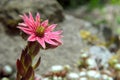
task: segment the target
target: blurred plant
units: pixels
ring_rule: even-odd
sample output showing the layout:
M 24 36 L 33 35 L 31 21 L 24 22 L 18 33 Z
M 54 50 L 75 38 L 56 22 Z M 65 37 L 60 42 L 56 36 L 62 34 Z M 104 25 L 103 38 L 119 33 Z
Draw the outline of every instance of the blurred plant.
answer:
M 63 32 L 59 31 L 53 31 L 56 26 L 56 24 L 49 25 L 48 22 L 48 20 L 46 20 L 42 22 L 40 18 L 40 14 L 38 12 L 35 19 L 35 21 L 31 13 L 30 12 L 28 17 L 25 13 L 23 16 L 21 16 L 24 22 L 23 23 L 19 23 L 19 24 L 18 28 L 22 30 L 22 31 L 28 35 L 28 40 L 27 38 L 28 43 L 26 47 L 22 51 L 20 59 L 17 59 L 16 65 L 17 67 L 17 75 L 16 80 L 35 80 L 33 79 L 37 80 L 36 76 L 35 78 L 35 74 L 34 70 L 39 66 L 41 59 L 40 57 L 37 62 L 34 64 L 33 65 L 33 61 L 35 57 L 35 55 L 36 57 L 40 49 L 45 49 L 54 48 L 62 44 L 61 37 L 62 37 L 61 34 Z
M 116 77 L 116 80 L 120 80 L 120 58 L 119 60 L 120 54 L 120 50 L 118 50 L 117 53 L 112 56 L 109 61 L 109 68 L 114 74 L 115 79 Z
M 108 48 L 108 50 L 109 48 L 111 52 L 116 52 L 120 47 L 120 39 L 119 35 L 113 35 L 113 34 L 108 37 L 107 36 L 108 35 L 111 33 L 108 34 L 107 31 L 108 30 L 102 31 L 105 32 L 107 35 L 106 36 L 104 35 L 106 34 L 102 34 L 106 37 L 104 38 L 107 38 L 106 41 L 104 41 L 99 38 L 95 35 L 94 36 L 91 32 L 84 30 L 80 30 L 80 35 L 83 40 L 89 44 L 92 45 L 104 46 Z M 118 31 L 120 29 L 116 30 Z M 118 33 L 120 32 L 118 32 L 116 32 Z M 108 40 L 109 40 L 109 41 L 108 42 Z
M 80 33 L 81 38 L 87 42 L 88 43 L 94 45 L 104 45 L 105 47 L 106 43 L 101 41 L 100 41 L 98 37 L 95 35 L 94 35 L 90 32 L 85 30 L 81 30 Z
M 57 0 L 63 7 L 64 8 L 75 8 L 81 5 L 88 3 L 89 0 Z
M 82 53 L 80 57 L 78 63 L 77 61 L 78 67 L 78 69 L 81 71 L 85 69 L 97 69 L 98 65 L 97 67 L 97 64 L 94 59 L 90 58 L 90 55 L 87 53 Z
M 93 9 L 94 8 L 99 7 L 99 8 L 103 6 L 103 2 L 102 4 L 101 0 L 90 0 L 89 4 L 87 5 L 89 5 L 89 9 Z
M 59 65 L 56 65 L 52 66 L 48 72 L 44 74 L 43 75 L 44 79 L 53 80 L 66 80 L 66 77 L 70 69 L 70 66 L 68 65 L 63 66 Z
M 102 24 L 106 24 L 108 22 L 104 19 L 100 19 L 102 20 L 97 20 L 93 21 L 93 24 L 96 26 L 98 26 Z
M 116 31 L 116 35 L 117 33 L 120 37 L 120 28 L 117 28 Z
M 116 4 L 120 5 L 120 0 L 110 0 L 109 2 L 112 4 Z
M 108 65 L 106 68 L 105 64 L 106 65 L 105 63 L 102 67 L 104 68 L 100 69 L 100 67 L 101 66 L 97 65 L 97 61 L 93 58 L 92 57 L 90 54 L 85 51 L 83 52 L 82 50 L 82 53 L 77 63 L 79 71 L 80 71 L 79 74 L 79 80 L 83 80 L 81 79 L 85 80 L 83 79 L 88 80 L 113 80 L 113 75 L 109 69 L 108 71 Z
M 87 4 L 85 5 L 89 5 L 89 9 L 96 8 L 97 7 L 101 7 L 105 2 L 106 4 L 107 0 L 58 0 L 59 3 L 65 8 L 75 8 L 79 6 Z
M 120 24 L 120 16 L 116 16 L 116 18 L 115 18 L 117 23 Z

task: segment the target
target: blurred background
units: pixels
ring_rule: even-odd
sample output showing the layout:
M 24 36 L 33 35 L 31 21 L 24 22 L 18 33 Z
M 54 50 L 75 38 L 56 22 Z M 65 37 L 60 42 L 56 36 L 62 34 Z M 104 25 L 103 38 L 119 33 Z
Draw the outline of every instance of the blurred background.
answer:
M 67 80 L 73 80 L 73 79 L 72 78 L 75 78 L 74 80 L 84 80 L 120 80 L 120 26 L 120 0 L 0 0 L 0 80 L 4 80 L 1 78 L 6 77 L 10 78 L 10 80 L 14 80 L 15 70 L 15 65 L 17 58 L 19 58 L 21 51 L 25 46 L 27 44 L 25 40 L 21 37 L 22 35 L 20 30 L 16 28 L 19 22 L 23 22 L 22 21 L 19 15 L 30 12 L 35 16 L 38 11 L 41 15 L 42 20 L 49 19 L 50 24 L 55 23 L 59 24 L 58 25 L 56 30 L 60 29 L 63 30 L 63 45 L 62 45 L 55 49 L 43 50 L 41 50 L 38 56 L 42 57 L 41 63 L 39 67 L 36 71 L 38 75 L 44 74 L 50 70 L 51 70 L 51 66 L 58 65 L 63 67 L 66 68 L 66 65 L 70 67 L 69 73 L 66 73 Z M 99 73 L 100 76 L 96 75 L 99 77 L 95 78 L 88 73 L 93 73 L 88 70 L 92 70 L 95 74 Z M 84 72 L 85 76 L 84 74 L 81 78 L 81 72 Z M 71 74 L 69 75 L 70 72 L 74 72 L 71 77 Z M 8 74 L 5 72 L 8 68 Z M 59 80 L 64 80 L 62 79 L 56 79 Z M 74 74 L 78 76 L 76 77 L 74 75 Z

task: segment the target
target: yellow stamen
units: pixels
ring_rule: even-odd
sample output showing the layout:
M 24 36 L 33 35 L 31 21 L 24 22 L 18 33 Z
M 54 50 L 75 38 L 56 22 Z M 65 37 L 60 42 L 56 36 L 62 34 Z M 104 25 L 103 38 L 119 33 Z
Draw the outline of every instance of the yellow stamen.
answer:
M 44 32 L 45 28 L 42 26 L 38 27 L 37 26 L 36 33 L 40 36 L 44 34 Z

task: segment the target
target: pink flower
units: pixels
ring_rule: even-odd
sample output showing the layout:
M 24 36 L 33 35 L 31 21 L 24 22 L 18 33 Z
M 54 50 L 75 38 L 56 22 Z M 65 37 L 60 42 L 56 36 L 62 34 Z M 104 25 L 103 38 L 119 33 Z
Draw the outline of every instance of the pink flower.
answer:
M 49 25 L 48 22 L 48 20 L 46 20 L 42 22 L 40 18 L 40 14 L 38 13 L 36 14 L 35 21 L 31 13 L 30 12 L 28 17 L 26 14 L 25 14 L 21 16 L 24 22 L 23 23 L 19 23 L 19 24 L 18 28 L 22 30 L 24 32 L 29 35 L 28 40 L 29 41 L 33 41 L 31 42 L 35 41 L 39 41 L 37 42 L 41 44 L 40 45 L 44 48 L 46 48 L 46 44 L 49 44 L 53 46 L 57 46 L 61 44 L 62 44 L 61 37 L 62 37 L 61 33 L 62 33 L 61 29 L 60 31 L 53 31 L 56 26 L 56 24 Z

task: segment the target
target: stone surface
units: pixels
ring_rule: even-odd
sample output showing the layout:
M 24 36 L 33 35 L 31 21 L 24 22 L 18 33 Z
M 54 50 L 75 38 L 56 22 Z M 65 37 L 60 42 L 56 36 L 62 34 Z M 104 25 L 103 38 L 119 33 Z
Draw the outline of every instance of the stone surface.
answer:
M 16 31 L 16 28 L 15 28 L 19 21 L 20 22 L 21 20 L 19 15 L 25 13 L 32 12 L 35 16 L 35 12 L 36 13 L 38 12 L 41 13 L 42 18 L 45 19 L 49 19 L 51 23 L 52 22 L 59 22 L 63 21 L 64 17 L 62 12 L 62 8 L 56 0 L 0 0 L 0 22 L 2 22 L 4 26 L 8 28 L 8 31 L 10 31 L 14 34 L 15 34 L 14 31 Z
M 109 59 L 111 58 L 112 54 L 108 49 L 103 46 L 92 46 L 89 50 L 90 55 L 91 53 L 92 58 L 96 60 L 98 65 L 102 65 L 103 66 L 108 63 Z

